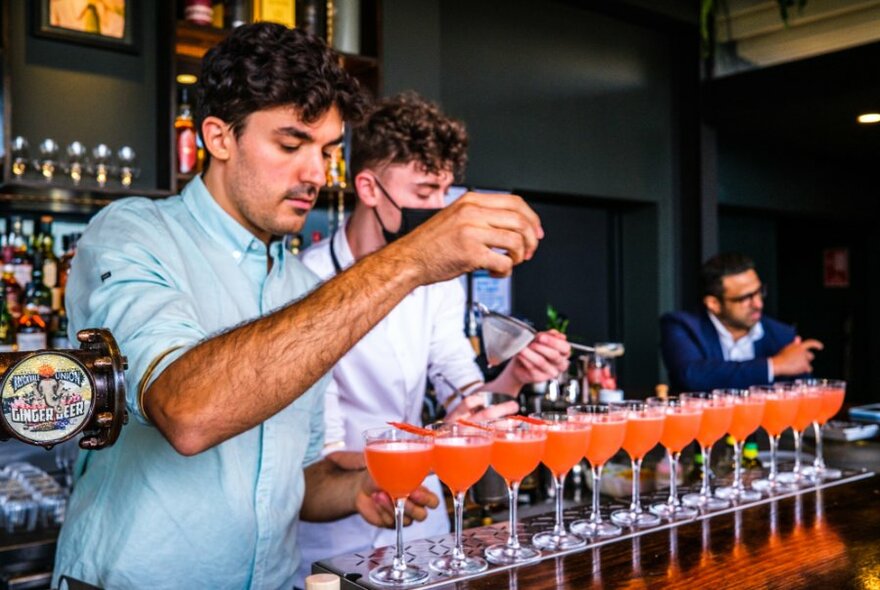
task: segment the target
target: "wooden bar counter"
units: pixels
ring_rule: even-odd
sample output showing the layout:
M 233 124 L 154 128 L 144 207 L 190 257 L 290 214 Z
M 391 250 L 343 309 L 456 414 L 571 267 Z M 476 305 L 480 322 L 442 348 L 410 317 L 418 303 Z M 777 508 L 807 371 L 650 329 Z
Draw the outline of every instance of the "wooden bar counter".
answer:
M 481 576 L 457 581 L 432 579 L 426 586 L 459 590 L 521 589 L 532 590 L 575 588 L 706 588 L 711 590 L 763 588 L 770 589 L 809 588 L 880 588 L 880 478 L 869 473 L 848 472 L 850 481 L 817 489 L 805 489 L 796 494 L 683 523 L 669 524 L 626 538 L 609 540 L 600 545 L 544 559 L 539 562 L 506 569 L 493 569 Z M 362 556 L 332 559 L 316 564 L 315 571 L 331 571 L 344 576 L 343 588 L 373 587 L 361 573 L 392 556 L 391 548 Z M 465 531 L 466 543 L 475 551 L 494 534 L 503 538 L 503 524 Z M 408 559 L 445 551 L 445 540 L 410 543 Z M 539 525 L 532 520 L 520 536 L 523 542 Z M 552 514 L 543 519 L 552 527 Z

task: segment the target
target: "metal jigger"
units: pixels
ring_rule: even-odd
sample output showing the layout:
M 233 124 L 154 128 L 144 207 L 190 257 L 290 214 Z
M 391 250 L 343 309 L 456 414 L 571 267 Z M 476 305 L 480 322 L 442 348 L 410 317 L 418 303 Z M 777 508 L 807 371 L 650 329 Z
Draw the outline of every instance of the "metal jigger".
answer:
M 123 186 L 127 188 L 131 186 L 133 179 L 137 177 L 140 171 L 136 167 L 137 157 L 135 152 L 130 146 L 122 146 L 117 153 L 117 159 L 120 169 L 120 179 Z
M 17 180 L 21 180 L 27 169 L 29 154 L 29 142 L 22 136 L 16 136 L 12 141 L 10 146 L 12 161 L 12 172 Z
M 110 161 L 112 157 L 112 150 L 105 144 L 99 144 L 94 148 L 92 153 L 93 157 L 94 171 L 97 183 L 101 187 L 105 187 L 110 170 Z
M 74 141 L 66 147 L 67 159 L 67 170 L 74 185 L 78 185 L 81 181 L 87 153 L 87 149 L 85 145 L 78 141 Z
M 46 138 L 39 144 L 39 152 L 40 156 L 37 164 L 37 168 L 41 173 L 47 182 L 52 182 L 56 168 L 58 164 L 59 145 L 52 138 Z

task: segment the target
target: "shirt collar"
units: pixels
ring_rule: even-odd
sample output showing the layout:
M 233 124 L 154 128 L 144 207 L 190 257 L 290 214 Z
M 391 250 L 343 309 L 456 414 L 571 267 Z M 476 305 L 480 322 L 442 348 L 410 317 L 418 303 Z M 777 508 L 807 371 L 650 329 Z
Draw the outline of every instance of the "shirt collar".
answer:
M 195 176 L 186 186 L 181 193 L 183 201 L 199 225 L 222 246 L 227 250 L 236 263 L 240 264 L 249 250 L 266 252 L 265 247 L 263 243 L 224 210 L 217 202 L 208 190 L 200 176 Z M 275 240 L 270 243 L 269 253 L 273 258 L 282 259 L 284 250 L 283 240 Z
M 346 233 L 347 223 L 335 231 L 331 239 L 331 247 L 341 268 L 344 270 L 353 264 L 355 261 L 348 242 Z
M 706 312 L 719 335 L 722 342 L 731 347 L 738 343 L 730 332 L 714 314 L 707 310 Z M 761 321 L 758 321 L 741 340 L 746 340 L 753 343 L 764 337 L 764 330 Z

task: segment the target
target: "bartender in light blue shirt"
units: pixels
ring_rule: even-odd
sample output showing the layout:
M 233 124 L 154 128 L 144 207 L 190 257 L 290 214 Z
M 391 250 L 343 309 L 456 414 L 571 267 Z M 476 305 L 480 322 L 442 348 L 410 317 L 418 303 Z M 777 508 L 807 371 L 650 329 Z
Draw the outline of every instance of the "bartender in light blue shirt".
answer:
M 81 454 L 67 517 L 58 542 L 53 587 L 65 576 L 105 588 L 290 588 L 298 563 L 296 519 L 330 520 L 358 512 L 374 525 L 393 524 L 391 503 L 364 472 L 344 471 L 318 458 L 322 440 L 323 377 L 335 362 L 413 289 L 481 267 L 505 276 L 513 265 L 531 257 L 542 234 L 538 217 L 516 196 L 473 197 L 451 207 L 408 236 L 366 258 L 317 289 L 315 278 L 275 237 L 299 231 L 323 184 L 326 158 L 342 139 L 343 120 L 359 117 L 364 105 L 356 85 L 319 38 L 279 25 L 260 23 L 240 27 L 206 55 L 198 88 L 200 132 L 209 155 L 207 170 L 179 195 L 165 200 L 127 199 L 114 203 L 95 217 L 81 239 L 68 284 L 67 301 L 72 334 L 85 327 L 109 327 L 128 359 L 127 406 L 132 418 L 113 448 Z M 421 520 L 438 499 L 424 489 L 411 494 L 407 517 Z

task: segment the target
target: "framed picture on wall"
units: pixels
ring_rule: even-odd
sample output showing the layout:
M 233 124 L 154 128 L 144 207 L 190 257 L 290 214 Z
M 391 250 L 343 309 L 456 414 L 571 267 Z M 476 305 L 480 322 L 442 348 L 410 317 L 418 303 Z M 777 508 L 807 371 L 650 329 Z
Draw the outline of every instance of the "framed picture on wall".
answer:
M 34 8 L 34 31 L 36 35 L 68 42 L 136 53 L 134 13 L 133 6 L 137 0 L 35 0 L 32 4 Z

